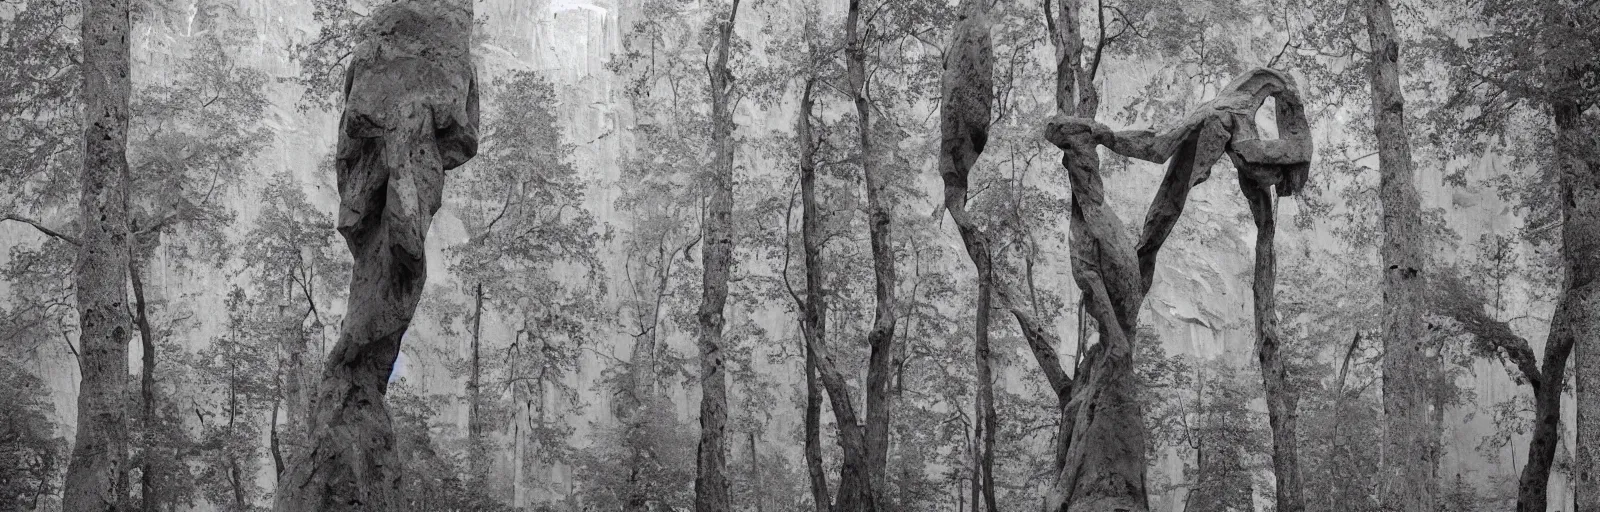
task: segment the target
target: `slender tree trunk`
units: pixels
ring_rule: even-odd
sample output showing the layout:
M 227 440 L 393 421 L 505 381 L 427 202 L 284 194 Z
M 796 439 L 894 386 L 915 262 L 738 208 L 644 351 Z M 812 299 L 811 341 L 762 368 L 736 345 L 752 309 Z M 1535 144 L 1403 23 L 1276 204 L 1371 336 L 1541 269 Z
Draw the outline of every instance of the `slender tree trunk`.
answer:
M 1057 108 L 1062 112 L 1071 113 L 1083 118 L 1094 118 L 1099 107 L 1099 94 L 1093 83 L 1094 75 L 1083 67 L 1083 53 L 1085 46 L 1081 32 L 1081 0 L 1057 0 L 1055 13 L 1050 12 L 1050 2 L 1046 0 L 1045 6 L 1048 31 L 1051 35 L 1056 57 L 1056 86 L 1054 90 Z
M 1584 106 L 1567 97 L 1553 104 L 1561 187 L 1563 257 L 1566 268 L 1565 290 L 1560 307 L 1566 312 L 1567 331 L 1574 341 L 1577 406 L 1576 458 L 1576 511 L 1600 510 L 1600 166 L 1597 162 L 1595 143 L 1597 136 L 1593 125 L 1584 116 Z M 1576 82 L 1577 72 L 1567 73 L 1568 80 Z M 1555 368 L 1547 357 L 1547 371 Z M 1550 385 L 1559 390 L 1560 380 Z
M 751 476 L 753 483 L 755 506 L 756 512 L 762 512 L 763 508 L 763 498 L 765 495 L 760 476 L 759 456 L 757 450 L 755 431 L 752 430 L 747 432 L 751 461 Z
M 870 133 L 870 105 L 866 98 L 865 43 L 860 32 L 861 0 L 850 0 L 846 24 L 846 69 L 849 91 L 857 116 L 857 132 L 867 199 L 869 243 L 873 257 L 875 310 L 873 324 L 867 336 L 870 351 L 866 381 L 866 423 L 859 422 L 845 377 L 824 344 L 820 334 L 807 341 L 812 351 L 822 385 L 827 390 L 840 433 L 839 437 L 843 458 L 834 510 L 845 512 L 875 511 L 879 509 L 887 454 L 889 426 L 895 326 L 894 301 L 895 270 L 893 249 L 890 242 L 891 217 L 882 202 L 886 183 L 875 162 Z
M 152 438 L 156 424 L 155 383 L 155 348 L 152 329 L 149 322 L 147 305 L 139 262 L 130 255 L 128 268 L 135 300 L 135 314 L 134 319 L 140 336 L 142 351 L 141 357 L 140 418 L 141 429 L 143 433 L 140 462 L 140 472 L 141 510 L 148 512 L 155 512 L 158 505 L 155 495 L 152 477 L 152 449 L 154 445 Z
M 732 78 L 728 65 L 732 35 L 739 5 L 739 0 L 733 0 L 730 16 L 720 24 L 715 60 L 709 71 L 715 160 L 712 165 L 712 189 L 706 212 L 705 243 L 702 247 L 703 273 L 703 302 L 699 310 L 701 381 L 700 425 L 701 433 L 698 448 L 695 507 L 697 512 L 725 512 L 730 510 L 730 491 L 727 476 L 727 443 L 725 438 L 727 418 L 727 394 L 723 355 L 724 308 L 727 300 L 729 273 L 732 265 L 733 233 L 732 217 L 734 168 L 733 123 L 730 101 Z
M 1413 183 L 1412 161 L 1398 63 L 1400 52 L 1389 0 L 1367 0 L 1366 17 L 1371 52 L 1368 68 L 1372 91 L 1372 108 L 1378 144 L 1383 241 L 1380 252 L 1383 275 L 1384 328 L 1383 389 L 1387 454 L 1383 466 L 1383 503 L 1386 511 L 1433 511 L 1436 501 L 1429 484 L 1434 472 L 1433 438 L 1429 426 L 1429 358 L 1426 352 L 1422 313 L 1424 301 L 1423 275 L 1425 234 L 1421 225 L 1420 201 Z
M 874 483 L 868 474 L 867 461 L 867 444 L 865 430 L 859 421 L 854 404 L 848 392 L 848 385 L 839 366 L 824 345 L 812 338 L 811 342 L 820 379 L 827 390 L 839 430 L 839 442 L 843 452 L 837 496 L 833 510 L 841 512 L 874 512 L 878 509 L 873 488 Z
M 1270 186 L 1254 180 L 1248 172 L 1240 172 L 1240 186 L 1252 213 L 1257 229 L 1253 289 L 1256 330 L 1256 355 L 1260 364 L 1273 440 L 1273 469 L 1276 482 L 1276 510 L 1280 512 L 1301 512 L 1305 509 L 1297 452 L 1297 408 L 1298 394 L 1287 381 L 1288 376 L 1280 354 L 1280 342 L 1275 305 L 1275 243 L 1276 215 L 1274 198 Z M 1250 164 L 1234 162 L 1242 167 Z
M 126 0 L 89 0 L 80 21 L 84 48 L 82 93 L 85 103 L 85 154 L 80 176 L 80 219 L 82 231 L 75 270 L 75 288 L 80 328 L 79 366 L 81 373 L 75 441 L 64 482 L 62 509 L 85 512 L 118 510 L 126 497 L 128 445 L 124 397 L 128 372 L 127 345 L 130 329 L 127 307 L 126 274 L 129 264 L 131 238 L 128 213 L 129 172 L 126 155 L 130 88 L 129 57 L 130 6 Z
M 1051 4 L 1046 0 L 1044 5 L 1047 27 L 1056 55 L 1056 78 L 1054 93 L 1057 109 L 1061 112 L 1072 112 L 1079 117 L 1093 120 L 1098 109 L 1099 99 L 1091 77 L 1082 67 L 1083 44 L 1080 22 L 1081 5 L 1078 0 L 1057 0 L 1055 13 L 1051 11 Z M 1057 398 L 1058 426 L 1056 435 L 1053 472 L 1058 475 L 1065 471 L 1074 427 L 1073 422 L 1076 415 L 1068 407 L 1072 397 L 1074 380 L 1061 373 L 1059 359 L 1055 347 L 1057 343 L 1031 317 L 1008 300 L 1008 305 L 1026 333 L 1037 333 L 1026 337 L 1039 364 L 1048 376 L 1057 375 L 1049 380 Z M 1088 300 L 1088 291 L 1082 291 L 1077 310 L 1077 347 L 1072 365 L 1075 375 L 1081 375 L 1087 337 L 1085 304 Z M 1047 507 L 1061 505 L 1053 502 L 1047 496 Z M 1046 344 L 1050 350 L 1042 350 Z
M 275 475 L 281 479 L 293 454 L 305 448 L 307 429 L 306 422 L 313 413 L 311 394 L 313 387 L 305 367 L 305 360 L 311 352 L 303 323 L 305 315 L 315 311 L 312 286 L 309 277 L 305 288 L 307 309 L 303 314 L 289 307 L 293 292 L 286 297 L 280 309 L 286 356 L 285 368 L 277 378 L 282 379 L 284 428 L 278 433 L 279 439 L 280 460 Z M 314 321 L 313 327 L 320 330 L 321 323 Z M 320 355 L 320 349 L 314 353 Z
M 271 405 L 271 413 L 269 421 L 269 451 L 273 462 L 274 478 L 282 477 L 285 462 L 278 424 L 279 413 L 281 408 L 282 397 L 281 393 L 274 393 Z M 282 377 L 281 373 L 275 377 L 275 387 L 281 388 L 282 382 Z
M 234 501 L 234 510 L 248 510 L 245 501 L 245 493 L 242 481 L 242 473 L 238 456 L 232 453 L 227 454 L 228 462 L 228 480 Z M 235 372 L 235 367 L 230 366 L 228 398 L 228 422 L 227 427 L 229 439 L 235 438 L 239 404 L 236 385 L 237 387 L 238 378 Z M 226 442 L 223 449 L 227 449 Z
M 484 293 L 482 282 L 474 285 L 474 305 L 471 332 L 468 381 L 466 387 L 468 402 L 468 433 L 470 481 L 478 485 L 486 485 L 490 454 L 484 438 L 484 424 L 481 408 L 482 401 L 481 342 L 481 325 Z
M 474 157 L 477 149 L 478 97 L 470 53 L 472 3 L 464 0 L 403 0 L 377 8 L 366 21 L 368 28 L 349 65 L 337 155 L 338 186 L 341 204 L 337 226 L 354 258 L 348 311 L 337 343 L 328 355 L 309 427 L 309 448 L 293 455 L 277 490 L 275 509 L 281 512 L 342 510 L 371 511 L 397 509 L 401 477 L 391 418 L 385 404 L 388 382 L 426 280 L 425 239 L 434 214 L 441 205 L 445 174 Z
M 870 485 L 864 488 L 866 498 L 874 509 L 882 507 L 889 430 L 892 419 L 890 386 L 892 377 L 896 323 L 895 288 L 897 282 L 892 235 L 892 219 L 884 196 L 888 182 L 878 165 L 874 147 L 871 143 L 871 109 L 867 96 L 866 61 L 866 37 L 861 28 L 861 0 L 850 0 L 846 23 L 846 75 L 851 98 L 856 111 L 861 165 L 866 192 L 870 247 L 873 260 L 875 309 L 873 323 L 867 339 L 870 350 L 865 401 L 867 411 L 864 437 L 865 476 L 870 479 Z M 841 493 L 846 488 L 841 479 Z
M 978 511 L 979 495 L 986 511 L 996 511 L 993 470 L 993 453 L 998 422 L 995 410 L 989 338 L 990 315 L 994 278 L 987 236 L 965 210 L 969 174 L 986 145 L 993 101 L 993 56 L 987 3 L 982 0 L 963 0 L 944 67 L 941 101 L 941 134 L 940 172 L 944 183 L 945 206 L 958 228 L 965 248 L 976 269 L 978 289 L 975 315 L 976 415 L 974 439 L 977 444 L 977 474 L 975 480 L 974 511 Z
M 823 343 L 826 330 L 826 299 L 824 265 L 822 253 L 821 212 L 816 193 L 816 169 L 815 154 L 817 149 L 810 119 L 814 106 L 813 96 L 816 78 L 814 73 L 807 77 L 802 94 L 797 122 L 797 133 L 801 144 L 799 160 L 802 201 L 802 239 L 804 263 L 806 271 L 806 295 L 801 307 L 802 316 L 801 329 L 805 341 L 806 403 L 804 413 L 804 448 L 812 495 L 817 512 L 828 512 L 832 506 L 823 466 L 820 427 L 822 390 L 818 381 L 816 355 L 811 346 Z
M 1543 371 L 1537 380 L 1532 381 L 1535 411 L 1532 427 L 1532 437 L 1528 450 L 1527 460 L 1520 477 L 1518 489 L 1518 512 L 1545 512 L 1548 508 L 1548 486 L 1550 474 L 1560 442 L 1560 421 L 1561 383 L 1564 379 L 1566 362 L 1573 346 L 1571 324 L 1567 322 L 1569 316 L 1565 309 L 1570 305 L 1563 303 L 1553 319 L 1551 336 L 1548 341 Z

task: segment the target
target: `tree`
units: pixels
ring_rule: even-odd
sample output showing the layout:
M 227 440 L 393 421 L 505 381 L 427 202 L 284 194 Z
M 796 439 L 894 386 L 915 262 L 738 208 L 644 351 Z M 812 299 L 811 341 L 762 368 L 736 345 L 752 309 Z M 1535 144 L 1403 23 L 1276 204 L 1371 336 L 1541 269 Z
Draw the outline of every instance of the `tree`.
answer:
M 1494 318 L 1487 313 L 1484 298 L 1471 290 L 1463 279 L 1447 275 L 1438 278 L 1429 287 L 1434 295 L 1431 302 L 1442 314 L 1458 322 L 1462 330 L 1473 337 L 1473 351 L 1481 356 L 1502 358 L 1514 369 L 1513 381 L 1529 385 L 1533 392 L 1534 417 L 1533 432 L 1519 485 L 1518 510 L 1529 511 L 1546 509 L 1548 481 L 1559 442 L 1560 404 L 1567 360 L 1574 346 L 1570 335 L 1554 328 L 1546 342 L 1542 365 L 1528 341 L 1515 333 L 1509 322 Z
M 130 235 L 128 201 L 130 174 L 127 157 L 128 114 L 130 89 L 129 56 L 130 4 L 124 0 L 97 0 L 88 4 L 82 17 L 82 39 L 85 43 L 82 88 L 86 117 L 83 135 L 86 146 L 80 177 L 80 240 L 74 287 L 80 319 L 80 371 L 78 427 L 65 481 L 63 509 L 84 511 L 119 510 L 125 497 L 128 450 L 127 427 L 123 400 L 128 372 L 126 343 L 131 331 L 126 307 L 125 273 L 129 262 Z
M 160 336 L 154 326 L 163 324 L 158 312 L 174 318 L 171 305 L 152 300 L 145 284 L 153 256 L 161 246 L 179 255 L 179 260 L 211 260 L 219 267 L 226 261 L 228 224 L 233 212 L 226 200 L 250 173 L 251 160 L 270 144 L 272 136 L 260 123 L 268 106 L 262 89 L 268 78 L 259 70 L 241 66 L 230 52 L 255 36 L 253 32 L 229 27 L 239 22 L 220 13 L 216 5 L 200 5 L 197 14 L 199 30 L 191 56 L 178 66 L 165 82 L 136 89 L 132 112 L 130 221 L 134 245 L 128 270 L 134 298 L 133 319 L 141 345 L 139 426 L 152 434 L 160 428 L 157 365 Z M 153 485 L 158 455 L 150 452 L 154 441 L 142 439 L 139 454 L 141 509 L 153 512 L 162 500 Z
M 1595 64 L 1590 56 L 1600 44 L 1594 29 L 1598 16 L 1593 6 L 1558 2 L 1504 2 L 1492 0 L 1449 5 L 1443 12 L 1449 25 L 1472 28 L 1472 34 L 1460 43 L 1443 30 L 1433 30 L 1431 45 L 1448 70 L 1448 99 L 1431 120 L 1461 127 L 1438 138 L 1451 151 L 1485 151 L 1491 145 L 1531 174 L 1496 176 L 1501 193 L 1514 198 L 1527 226 L 1516 235 L 1550 257 L 1543 261 L 1533 261 L 1537 282 L 1557 294 L 1542 363 L 1508 325 L 1481 310 L 1486 299 L 1470 292 L 1449 275 L 1442 278 L 1454 292 L 1438 300 L 1476 338 L 1480 355 L 1503 355 L 1516 369 L 1514 379 L 1527 382 L 1534 390 L 1534 433 L 1518 487 L 1518 510 L 1546 510 L 1547 486 L 1559 442 L 1560 398 L 1567 359 L 1573 355 L 1577 383 L 1576 504 L 1579 509 L 1600 507 L 1600 492 L 1588 492 L 1600 482 L 1600 456 L 1591 448 L 1600 438 L 1592 381 L 1600 380 L 1600 358 L 1585 359 L 1582 340 L 1596 338 L 1594 261 L 1600 205 L 1593 190 L 1600 185 L 1592 146 L 1594 117 L 1585 113 L 1596 104 Z
M 711 109 L 712 139 L 711 188 L 704 221 L 702 300 L 699 312 L 700 381 L 701 387 L 700 419 L 701 437 L 697 451 L 696 512 L 722 512 L 730 509 L 729 484 L 727 478 L 727 444 L 725 437 L 727 418 L 726 376 L 724 372 L 724 309 L 728 294 L 728 280 L 732 265 L 734 236 L 732 218 L 734 161 L 733 120 L 730 102 L 733 76 L 728 65 L 739 2 L 733 0 L 727 19 L 717 24 L 717 34 L 708 78 Z
M 270 177 L 257 196 L 261 210 L 245 235 L 245 241 L 239 252 L 243 272 L 251 288 L 283 290 L 282 295 L 261 293 L 246 295 L 247 307 L 257 315 L 258 331 L 254 333 L 275 350 L 271 421 L 269 427 L 269 449 L 276 475 L 282 475 L 288 455 L 307 448 L 308 419 L 316 385 L 313 358 L 326 352 L 326 329 L 339 324 L 339 318 L 328 311 L 328 305 L 338 298 L 336 294 L 349 279 L 350 263 L 337 254 L 337 240 L 325 213 L 314 207 L 300 183 L 287 172 L 280 172 Z M 330 160 L 323 167 L 332 170 Z
M 1387 0 L 1369 0 L 1364 7 L 1371 52 L 1367 66 L 1372 94 L 1372 114 L 1378 143 L 1383 242 L 1380 250 L 1384 276 L 1384 362 L 1383 381 L 1384 415 L 1387 421 L 1383 503 L 1386 510 L 1434 510 L 1436 500 L 1431 483 L 1438 455 L 1431 450 L 1435 440 L 1429 422 L 1431 402 L 1427 390 L 1432 364 L 1425 352 L 1423 276 L 1426 254 L 1422 241 L 1422 219 L 1420 203 L 1413 181 L 1411 148 L 1399 75 L 1400 50 L 1391 8 Z
M 276 346 L 258 341 L 270 338 L 278 323 L 276 316 L 263 314 L 265 308 L 255 309 L 242 288 L 235 287 L 227 298 L 228 320 L 225 334 L 193 355 L 191 365 L 195 370 L 198 383 L 217 403 L 205 408 L 211 415 L 195 412 L 199 417 L 199 430 L 194 447 L 203 466 L 198 475 L 202 498 L 223 510 L 245 512 L 257 510 L 255 503 L 262 493 L 253 480 L 260 464 L 262 423 L 272 419 L 266 414 L 276 392 L 273 381 Z
M 944 206 L 958 227 L 966 250 L 976 269 L 978 288 L 975 316 L 975 342 L 977 393 L 975 438 L 981 445 L 979 476 L 973 480 L 972 510 L 996 510 L 993 457 L 998 420 L 995 409 L 989 337 L 989 322 L 994 278 L 992 257 L 986 237 L 966 211 L 968 176 L 987 143 L 994 94 L 993 53 L 990 31 L 989 6 L 979 0 L 968 0 L 961 3 L 961 14 L 952 33 L 950 49 L 946 56 L 941 99 L 941 133 L 940 172 L 945 188 Z
M 595 247 L 607 239 L 593 213 L 584 206 L 586 182 L 571 161 L 573 146 L 564 141 L 558 123 L 555 87 L 536 72 L 520 71 L 495 80 L 487 90 L 488 115 L 484 122 L 484 143 L 474 164 L 449 187 L 448 194 L 469 235 L 466 242 L 450 249 L 450 267 L 466 290 L 468 303 L 459 305 L 471 339 L 461 370 L 466 376 L 468 475 L 465 486 L 494 487 L 489 463 L 497 451 L 493 435 L 508 423 L 533 425 L 533 416 L 545 417 L 548 403 L 574 405 L 559 408 L 556 421 L 527 433 L 521 430 L 513 441 L 519 448 L 525 438 L 539 438 L 538 452 L 546 456 L 514 461 L 562 462 L 565 455 L 559 447 L 567 433 L 555 424 L 570 409 L 577 409 L 578 392 L 565 382 L 578 366 L 578 351 L 588 347 L 600 316 L 599 297 L 604 295 L 607 283 Z M 485 335 L 484 325 L 499 320 L 515 331 L 509 343 Z M 496 391 L 511 388 L 512 403 L 499 402 Z M 582 271 L 580 281 L 566 279 L 569 271 Z M 445 315 L 440 323 L 452 323 L 452 316 Z M 513 494 L 522 481 L 512 481 Z M 530 406 L 538 396 L 537 412 Z
M 803 299 L 788 286 L 788 276 L 784 276 L 786 288 L 790 290 L 799 308 L 802 341 L 804 345 L 805 403 L 803 414 L 804 453 L 813 504 L 817 512 L 827 512 L 833 508 L 826 475 L 823 468 L 820 417 L 823 391 L 817 375 L 817 355 L 813 347 L 825 340 L 827 325 L 825 279 L 823 254 L 822 212 L 817 196 L 817 157 L 819 140 L 813 133 L 812 124 L 818 78 L 819 56 L 815 41 L 815 16 L 808 16 L 805 33 L 807 40 L 807 62 L 796 122 L 796 135 L 799 143 L 798 166 L 802 207 L 802 246 L 805 274 L 805 295 Z
M 54 414 L 42 381 L 7 356 L 0 356 L 0 404 L 8 413 L 0 421 L 0 508 L 11 510 L 37 510 L 55 496 L 62 463 L 67 451 L 66 439 L 54 435 L 54 426 L 49 418 Z

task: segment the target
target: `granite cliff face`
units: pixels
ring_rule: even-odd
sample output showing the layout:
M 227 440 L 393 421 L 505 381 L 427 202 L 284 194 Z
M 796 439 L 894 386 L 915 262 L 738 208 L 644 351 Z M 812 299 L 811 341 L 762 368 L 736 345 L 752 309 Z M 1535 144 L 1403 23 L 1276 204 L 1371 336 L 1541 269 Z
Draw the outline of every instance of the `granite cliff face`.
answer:
M 622 81 L 606 68 L 631 21 L 640 15 L 636 0 L 481 0 L 476 13 L 482 22 L 473 50 L 482 83 L 513 70 L 537 70 L 555 83 L 565 139 L 576 147 L 572 163 L 593 182 L 586 205 L 615 230 L 633 229 L 615 209 L 622 159 L 631 153 L 637 121 L 621 91 Z M 1249 275 L 1254 232 L 1231 170 L 1218 168 L 1209 182 L 1199 186 L 1163 255 L 1143 314 L 1169 352 L 1228 360 L 1254 367 Z M 338 194 L 324 164 L 334 147 L 337 113 L 298 111 L 299 88 L 291 83 L 269 83 L 267 125 L 275 137 L 246 180 L 247 188 L 258 188 L 273 172 L 288 171 L 331 220 L 338 204 Z M 1494 430 L 1488 405 L 1528 391 L 1512 383 L 1498 363 L 1480 361 L 1460 384 L 1477 392 L 1478 404 L 1446 414 L 1446 455 L 1439 474 L 1483 482 L 1515 475 L 1527 441 L 1516 437 L 1497 460 L 1487 460 L 1476 449 L 1482 436 Z M 275 77 L 294 76 L 299 70 L 285 48 L 313 36 L 315 24 L 309 0 L 238 0 L 221 7 L 254 24 L 255 44 L 239 50 L 240 64 L 258 68 Z M 222 300 L 231 277 L 216 269 L 180 267 L 160 253 L 150 265 L 152 301 L 192 301 L 193 329 L 181 335 L 183 346 L 200 347 L 219 333 L 226 318 Z M 148 14 L 134 27 L 133 64 L 135 83 L 162 83 L 164 70 L 185 58 L 197 34 L 212 29 L 198 1 L 184 8 Z M 1509 205 L 1490 191 L 1469 191 L 1446 186 L 1442 171 L 1421 168 L 1417 180 L 1425 207 L 1447 207 L 1447 219 L 1466 241 L 1485 233 L 1508 233 L 1516 223 Z M 397 377 L 430 392 L 461 393 L 462 381 L 452 376 L 445 362 L 464 353 L 465 340 L 445 335 L 421 313 L 403 342 L 404 361 Z M 632 338 L 613 329 L 602 329 L 593 351 L 585 351 L 569 382 L 589 399 L 583 416 L 564 419 L 574 428 L 573 445 L 582 445 L 595 424 L 613 421 L 605 393 L 596 387 L 609 354 L 627 354 Z M 571 467 L 534 467 L 524 474 L 521 443 L 496 456 L 519 506 L 574 492 Z M 458 293 L 463 287 L 448 273 L 444 249 L 467 240 L 464 227 L 447 200 L 427 237 L 429 293 Z M 1161 172 L 1155 165 L 1140 165 L 1108 178 L 1108 195 L 1125 222 L 1140 219 Z M 37 362 L 53 389 L 58 419 L 67 425 L 75 415 L 74 394 L 78 377 L 70 355 L 61 353 Z M 785 130 L 794 123 L 790 107 L 763 111 L 750 102 L 735 113 L 740 130 Z M 1280 254 L 1333 248 L 1338 243 L 1327 232 L 1295 230 L 1286 219 L 1279 235 Z M 1038 284 L 1069 296 L 1073 287 L 1064 247 L 1060 247 L 1044 260 Z M 794 336 L 795 320 L 779 306 L 769 310 L 732 313 L 753 318 L 774 335 Z M 761 450 L 799 459 L 799 444 L 785 435 L 763 439 Z M 934 157 L 915 158 L 923 170 L 918 186 L 938 197 Z M 37 243 L 38 235 L 14 224 L 0 224 L 0 240 Z M 692 421 L 698 393 L 679 388 L 676 402 L 679 418 Z M 1138 87 L 1111 85 L 1105 93 L 1106 105 L 1120 105 L 1140 93 Z M 1552 479 L 1553 510 L 1569 510 L 1567 481 L 1558 474 Z M 1489 177 L 1504 161 L 1490 156 L 1470 166 L 1469 179 Z M 788 375 L 788 389 L 802 389 L 798 365 L 765 367 L 766 375 Z M 1147 70 L 1132 68 L 1114 73 L 1108 84 L 1135 84 Z M 759 24 L 793 20 L 741 18 L 738 32 L 758 38 Z M 484 338 L 511 336 L 511 326 L 487 317 Z M 1059 335 L 1072 340 L 1073 311 L 1062 311 L 1057 320 Z M 1151 499 L 1160 510 L 1180 510 L 1183 501 L 1176 494 Z M 1324 139 L 1340 137 L 1346 126 L 1314 126 L 1320 148 Z M 620 275 L 621 247 L 610 247 L 602 259 Z M 1544 327 L 1528 322 L 1527 336 L 1541 351 Z M 938 242 L 959 251 L 959 238 L 951 225 Z M 240 224 L 254 218 L 250 200 L 238 199 Z M 799 424 L 799 409 L 773 411 L 789 425 Z M 688 333 L 679 333 L 669 344 L 692 354 Z M 903 207 L 902 216 L 933 210 L 931 203 Z M 465 407 L 443 412 L 465 427 Z M 996 347 L 1016 351 L 1016 361 L 1029 361 L 1021 344 Z M 264 488 L 272 488 L 270 467 L 256 478 Z M 1285 219 L 1297 213 L 1296 205 L 1286 200 L 1281 207 Z M 1177 460 L 1166 462 L 1167 472 L 1182 472 Z M 971 270 L 962 265 L 944 270 L 963 275 Z M 1573 423 L 1570 399 L 1564 409 L 1567 424 Z M 1015 371 L 1001 381 L 1019 387 Z M 130 355 L 136 369 L 139 355 L 136 342 Z M 343 314 L 340 300 L 329 314 Z M 1311 180 L 1322 179 L 1314 162 Z M 609 308 L 618 304 L 613 290 Z

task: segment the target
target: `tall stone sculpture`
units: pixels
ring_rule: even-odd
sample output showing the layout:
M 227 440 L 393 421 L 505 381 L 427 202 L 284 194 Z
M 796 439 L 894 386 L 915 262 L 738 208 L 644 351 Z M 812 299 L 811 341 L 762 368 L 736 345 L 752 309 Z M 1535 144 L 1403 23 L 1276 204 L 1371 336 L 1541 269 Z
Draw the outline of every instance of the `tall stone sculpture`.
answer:
M 424 237 L 441 202 L 445 173 L 476 155 L 479 112 L 475 73 L 469 52 L 472 11 L 470 0 L 403 0 L 378 8 L 364 26 L 346 75 L 345 104 L 336 153 L 341 206 L 336 225 L 355 258 L 347 314 L 339 339 L 328 357 L 311 412 L 309 448 L 295 455 L 277 484 L 277 512 L 344 510 L 404 510 L 397 498 L 400 477 L 390 417 L 384 403 L 388 379 L 425 282 Z
M 1283 370 L 1276 358 L 1277 335 L 1272 299 L 1271 235 L 1273 210 L 1268 190 L 1274 186 L 1279 197 L 1297 194 L 1307 179 L 1312 146 L 1303 106 L 1291 78 L 1277 71 L 1257 68 L 1240 77 L 1177 126 L 1159 134 L 1149 130 L 1113 131 L 1096 121 L 1060 114 L 1047 122 L 1044 136 L 1064 151 L 1063 161 L 1072 185 L 1071 245 L 1074 280 L 1084 293 L 1087 311 L 1098 323 L 1100 344 L 1089 354 L 1071 386 L 1072 394 L 1062 421 L 1072 423 L 1064 455 L 1057 460 L 1057 478 L 1045 500 L 1047 512 L 1148 511 L 1145 483 L 1145 436 L 1137 403 L 1132 358 L 1139 307 L 1151 287 L 1157 254 L 1181 214 L 1191 188 L 1209 178 L 1210 168 L 1225 152 L 1240 170 L 1241 185 L 1262 234 L 1258 237 L 1255 290 L 1259 353 L 1264 365 L 1276 364 L 1263 370 L 1269 393 L 1283 390 Z M 1106 203 L 1096 150 L 1101 145 L 1125 156 L 1153 162 L 1168 162 L 1167 172 L 1148 211 L 1138 245 L 1127 239 L 1122 222 Z M 1263 140 L 1258 136 L 1253 117 L 1268 96 L 1276 99 L 1279 139 Z M 1277 442 L 1281 413 L 1292 413 L 1292 401 L 1268 398 Z M 1275 464 L 1292 463 L 1293 455 L 1275 450 Z

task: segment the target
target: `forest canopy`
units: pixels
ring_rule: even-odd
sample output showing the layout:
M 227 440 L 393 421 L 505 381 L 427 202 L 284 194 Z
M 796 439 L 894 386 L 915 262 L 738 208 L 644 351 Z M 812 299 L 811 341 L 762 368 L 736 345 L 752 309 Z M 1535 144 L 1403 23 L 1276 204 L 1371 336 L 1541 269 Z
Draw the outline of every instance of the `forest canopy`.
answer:
M 1600 511 L 1600 4 L 1594 1 L 991 0 L 0 0 L 0 412 L 0 510 L 792 511 Z

